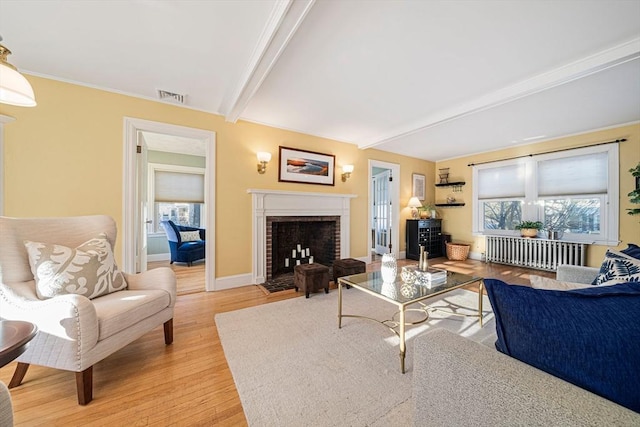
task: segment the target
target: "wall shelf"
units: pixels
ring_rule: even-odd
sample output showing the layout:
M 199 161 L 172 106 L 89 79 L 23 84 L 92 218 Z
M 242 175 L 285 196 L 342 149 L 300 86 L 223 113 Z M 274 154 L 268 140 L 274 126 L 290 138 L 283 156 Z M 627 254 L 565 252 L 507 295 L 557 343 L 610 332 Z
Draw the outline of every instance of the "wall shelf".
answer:
M 454 207 L 465 206 L 465 203 L 461 202 L 457 203 L 436 203 L 435 206 L 440 207 Z
M 462 191 L 462 187 L 467 183 L 463 181 L 455 181 L 457 182 L 439 183 L 435 184 L 436 187 L 453 187 L 453 191 L 456 192 L 460 192 Z
M 466 184 L 466 182 L 464 181 L 456 181 L 458 182 L 440 183 L 435 184 L 436 187 L 441 187 L 458 186 L 462 186 Z

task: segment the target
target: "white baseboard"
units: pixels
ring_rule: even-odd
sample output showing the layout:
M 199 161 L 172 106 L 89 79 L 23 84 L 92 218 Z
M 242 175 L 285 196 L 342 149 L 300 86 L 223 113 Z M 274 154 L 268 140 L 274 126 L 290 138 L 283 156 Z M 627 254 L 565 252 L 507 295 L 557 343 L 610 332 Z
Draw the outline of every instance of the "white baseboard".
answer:
M 214 288 L 213 290 L 216 291 L 229 289 L 241 287 L 251 285 L 252 277 L 251 273 L 243 274 L 218 278 L 215 279 Z
M 484 261 L 484 253 L 480 252 L 470 252 L 469 254 L 469 258 L 475 260 Z

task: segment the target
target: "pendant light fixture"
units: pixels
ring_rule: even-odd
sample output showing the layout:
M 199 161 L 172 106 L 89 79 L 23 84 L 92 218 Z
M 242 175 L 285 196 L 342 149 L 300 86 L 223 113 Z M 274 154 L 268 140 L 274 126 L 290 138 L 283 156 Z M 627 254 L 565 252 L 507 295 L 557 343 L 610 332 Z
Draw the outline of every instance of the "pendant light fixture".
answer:
M 32 87 L 24 76 L 17 71 L 16 67 L 11 64 L 7 61 L 7 56 L 11 54 L 10 50 L 0 43 L 0 103 L 3 103 L 18 106 L 31 107 L 36 106 L 35 96 Z M 0 42 L 2 38 L 0 35 Z

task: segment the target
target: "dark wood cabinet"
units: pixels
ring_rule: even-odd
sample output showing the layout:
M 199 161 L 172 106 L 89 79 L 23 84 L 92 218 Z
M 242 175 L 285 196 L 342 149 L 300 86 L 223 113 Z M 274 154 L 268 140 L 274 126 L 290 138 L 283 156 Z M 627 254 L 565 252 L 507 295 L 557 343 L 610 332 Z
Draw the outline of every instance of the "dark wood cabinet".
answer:
M 444 255 L 443 250 L 442 240 L 441 219 L 412 219 L 406 221 L 406 259 L 419 260 L 420 250 L 420 246 L 425 246 L 425 250 L 429 253 L 428 258 L 440 257 Z

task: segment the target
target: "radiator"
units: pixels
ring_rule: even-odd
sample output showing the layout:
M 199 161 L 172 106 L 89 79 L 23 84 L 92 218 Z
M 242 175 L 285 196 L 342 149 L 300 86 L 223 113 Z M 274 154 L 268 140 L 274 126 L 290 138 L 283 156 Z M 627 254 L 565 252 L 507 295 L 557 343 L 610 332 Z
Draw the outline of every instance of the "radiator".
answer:
M 560 264 L 566 264 L 583 266 L 585 262 L 585 254 L 586 244 L 534 238 L 511 237 L 501 236 L 487 236 L 486 247 L 486 262 L 492 262 L 550 271 L 555 271 Z

